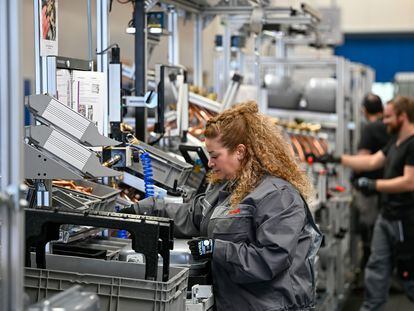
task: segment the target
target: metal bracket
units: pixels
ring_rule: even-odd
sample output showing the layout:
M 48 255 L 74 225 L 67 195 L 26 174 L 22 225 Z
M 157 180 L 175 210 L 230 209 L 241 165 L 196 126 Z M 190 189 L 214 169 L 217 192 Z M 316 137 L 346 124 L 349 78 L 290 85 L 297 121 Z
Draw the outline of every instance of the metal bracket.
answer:
M 33 115 L 43 123 L 50 124 L 72 137 L 83 144 L 90 146 L 115 146 L 121 143 L 100 134 L 95 124 L 91 121 L 68 107 L 53 97 L 48 95 L 30 95 L 28 98 L 28 107 Z
M 9 207 L 12 203 L 12 201 L 9 194 L 8 194 L 4 192 L 0 192 L 0 206 L 3 206 L 4 205 Z
M 155 108 L 157 105 L 158 100 L 157 99 L 157 93 L 150 91 L 145 94 L 145 96 L 124 96 L 123 98 L 124 102 L 124 106 L 128 107 L 145 108 Z
M 32 126 L 27 128 L 27 138 L 40 150 L 42 154 L 46 154 L 52 156 L 57 161 L 61 161 L 77 171 L 81 171 L 84 176 L 97 177 L 118 176 L 122 174 L 111 169 L 102 166 L 94 152 L 93 152 L 61 133 L 49 127 L 42 125 L 37 126 Z M 47 174 L 54 174 L 50 170 Z M 48 176 L 39 176 L 39 178 L 44 178 Z M 44 159 L 48 159 L 45 156 Z M 47 165 L 45 168 L 48 169 Z

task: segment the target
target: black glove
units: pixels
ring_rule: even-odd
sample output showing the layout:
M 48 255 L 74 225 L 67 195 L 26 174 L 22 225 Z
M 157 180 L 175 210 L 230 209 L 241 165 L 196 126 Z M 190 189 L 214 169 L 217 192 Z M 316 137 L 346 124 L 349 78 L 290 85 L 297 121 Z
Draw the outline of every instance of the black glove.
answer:
M 143 215 L 147 215 L 156 216 L 158 212 L 157 211 L 154 197 L 148 197 L 136 203 L 135 203 L 129 207 L 120 210 L 119 212 L 121 213 L 132 214 Z
M 336 156 L 330 153 L 325 153 L 324 155 L 315 158 L 314 162 L 318 162 L 323 164 L 332 163 L 336 163 L 340 164 L 341 162 L 341 157 Z
M 149 197 L 144 199 L 143 199 L 136 203 L 135 204 L 134 206 L 137 214 L 142 215 L 146 215 L 155 216 L 158 214 L 157 209 L 157 205 L 154 197 Z
M 130 214 L 137 214 L 137 213 L 133 205 L 128 207 L 127 207 L 119 210 L 119 213 Z
M 199 260 L 211 258 L 214 248 L 214 241 L 213 239 L 201 238 L 197 238 L 191 240 L 187 242 L 194 260 Z
M 356 189 L 360 191 L 364 194 L 367 195 L 374 194 L 376 191 L 376 180 L 370 179 L 365 177 L 361 177 L 361 178 L 356 179 L 353 184 Z

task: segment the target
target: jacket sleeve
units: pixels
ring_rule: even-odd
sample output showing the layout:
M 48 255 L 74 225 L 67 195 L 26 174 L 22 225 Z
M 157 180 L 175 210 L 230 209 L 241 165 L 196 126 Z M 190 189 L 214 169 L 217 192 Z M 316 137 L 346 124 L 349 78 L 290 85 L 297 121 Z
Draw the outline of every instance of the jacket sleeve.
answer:
M 162 199 L 147 198 L 139 202 L 134 208 L 138 214 L 144 215 L 146 214 L 161 217 L 169 218 L 174 220 L 174 236 L 180 238 L 189 238 L 201 235 L 200 234 L 200 226 L 203 216 L 203 203 L 205 199 L 216 195 L 218 187 L 213 186 L 209 186 L 205 193 L 196 196 L 192 202 L 186 203 L 167 203 Z
M 280 273 L 290 267 L 297 248 L 299 238 L 306 221 L 306 214 L 303 201 L 299 194 L 292 190 L 287 188 L 281 188 L 269 193 L 261 200 L 256 205 L 256 209 L 253 219 L 256 230 L 256 241 L 251 243 L 245 242 L 236 243 L 228 241 L 216 240 L 213 255 L 213 263 L 221 266 L 227 271 L 234 282 L 239 283 L 247 283 L 271 280 Z
M 139 201 L 134 207 L 137 214 L 169 218 L 174 220 L 174 236 L 180 238 L 199 236 L 199 230 L 202 214 L 202 209 L 200 201 L 204 196 L 204 194 L 196 197 L 192 202 L 186 203 L 167 203 L 162 199 L 156 199 L 152 197 Z

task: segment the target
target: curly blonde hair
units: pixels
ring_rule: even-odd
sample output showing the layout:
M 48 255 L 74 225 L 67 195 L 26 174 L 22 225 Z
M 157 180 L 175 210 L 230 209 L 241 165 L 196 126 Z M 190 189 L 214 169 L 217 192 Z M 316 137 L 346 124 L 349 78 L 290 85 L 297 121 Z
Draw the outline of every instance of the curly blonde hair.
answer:
M 218 138 L 222 145 L 233 153 L 238 145 L 242 144 L 246 146 L 246 154 L 236 175 L 237 182 L 230 201 L 233 208 L 249 193 L 255 188 L 265 175 L 272 175 L 283 179 L 289 182 L 307 199 L 312 193 L 312 188 L 309 180 L 306 174 L 300 170 L 298 164 L 290 153 L 287 142 L 283 139 L 282 135 L 276 126 L 272 123 L 268 117 L 258 113 L 258 108 L 256 102 L 251 101 L 234 106 L 226 110 L 208 121 L 207 121 L 204 136 L 209 139 L 213 139 Z M 213 174 L 209 179 L 212 182 L 216 181 Z

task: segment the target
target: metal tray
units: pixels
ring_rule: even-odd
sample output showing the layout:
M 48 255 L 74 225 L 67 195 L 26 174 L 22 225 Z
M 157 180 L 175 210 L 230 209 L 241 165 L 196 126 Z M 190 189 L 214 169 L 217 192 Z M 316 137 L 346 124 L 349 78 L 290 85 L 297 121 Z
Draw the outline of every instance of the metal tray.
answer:
M 96 200 L 100 201 L 93 205 L 92 209 L 98 211 L 114 211 L 115 204 L 117 195 L 122 191 L 102 184 L 99 184 L 91 181 L 83 180 L 78 180 L 74 182 L 79 186 L 86 187 L 90 187 L 93 189 L 91 194 L 88 194 L 74 190 L 58 186 L 52 186 L 65 192 L 73 195 L 77 200 L 82 199 Z

